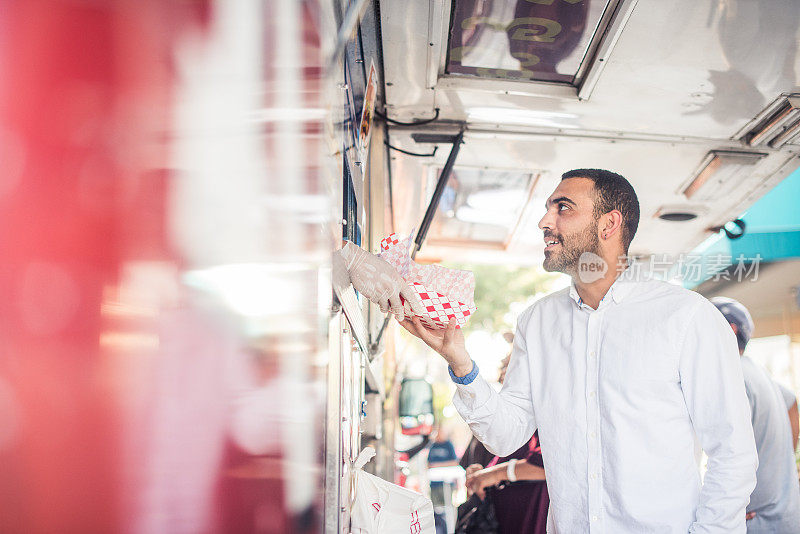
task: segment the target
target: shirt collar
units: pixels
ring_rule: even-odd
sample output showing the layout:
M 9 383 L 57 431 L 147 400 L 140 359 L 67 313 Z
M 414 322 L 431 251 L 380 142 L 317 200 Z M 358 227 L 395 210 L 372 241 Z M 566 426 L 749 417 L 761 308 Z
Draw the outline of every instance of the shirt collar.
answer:
M 609 291 L 611 292 L 613 300 L 617 303 L 621 302 L 625 296 L 629 295 L 635 284 L 635 280 L 633 275 L 634 271 L 630 266 L 622 273 L 621 273 L 612 285 Z
M 633 287 L 635 282 L 635 268 L 631 263 L 625 271 L 619 275 L 607 292 L 601 300 L 601 304 L 610 294 L 614 302 L 618 304 L 629 294 Z M 570 286 L 569 295 L 576 303 L 580 307 L 584 305 L 573 280 Z
M 569 294 L 570 297 L 575 301 L 578 306 L 582 306 L 582 300 L 580 296 L 577 291 L 576 285 L 575 284 L 573 280 L 570 285 Z

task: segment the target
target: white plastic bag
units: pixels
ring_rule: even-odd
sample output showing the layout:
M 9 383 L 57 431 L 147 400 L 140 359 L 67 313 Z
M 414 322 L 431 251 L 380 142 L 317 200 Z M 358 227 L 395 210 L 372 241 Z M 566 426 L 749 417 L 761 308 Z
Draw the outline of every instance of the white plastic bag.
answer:
M 376 454 L 372 447 L 366 447 L 359 455 L 354 465 L 353 473 L 355 488 L 355 498 L 351 508 L 351 534 L 435 534 L 433 507 L 431 500 L 418 493 L 386 481 L 363 471 L 362 467 Z

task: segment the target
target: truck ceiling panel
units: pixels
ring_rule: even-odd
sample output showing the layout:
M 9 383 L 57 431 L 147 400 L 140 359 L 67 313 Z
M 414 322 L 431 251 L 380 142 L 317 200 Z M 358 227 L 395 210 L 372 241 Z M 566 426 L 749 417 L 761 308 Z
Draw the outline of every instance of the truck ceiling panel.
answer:
M 772 152 L 764 158 L 735 186 L 721 188 L 706 202 L 690 202 L 681 192 L 696 173 L 698 165 L 712 149 L 721 148 L 717 142 L 683 142 L 670 143 L 641 140 L 498 133 L 468 130 L 456 164 L 465 167 L 516 170 L 541 173 L 531 200 L 532 207 L 523 218 L 505 253 L 536 259 L 542 255 L 542 234 L 537 227 L 545 199 L 555 187 L 563 172 L 576 168 L 603 168 L 618 172 L 630 180 L 637 192 L 641 206 L 641 226 L 631 248 L 634 253 L 679 254 L 690 250 L 708 235 L 706 229 L 734 218 L 799 165 L 792 152 Z M 449 146 L 443 145 L 434 158 L 416 158 L 394 153 L 392 157 L 395 224 L 401 234 L 419 225 L 429 198 L 428 183 L 432 170 L 443 165 Z M 686 207 L 699 215 L 694 220 L 682 222 L 665 221 L 657 218 L 658 211 L 665 207 Z M 420 146 L 411 139 L 411 132 L 393 131 L 390 143 L 406 150 L 426 151 L 431 145 Z M 431 247 L 425 246 L 421 256 L 430 253 Z M 483 255 L 479 249 L 474 254 Z
M 525 111 L 563 115 L 568 128 L 721 139 L 728 139 L 781 92 L 790 92 L 798 85 L 797 30 L 800 23 L 800 3 L 790 0 L 754 0 L 746 2 L 715 2 L 639 0 L 616 45 L 589 100 L 579 102 L 575 88 L 524 82 L 486 81 L 479 84 L 444 74 L 445 55 L 450 3 L 433 0 L 382 3 L 382 23 L 389 113 L 399 119 L 430 116 L 434 107 L 440 107 L 444 118 L 501 124 L 525 121 Z M 549 125 L 546 121 L 531 115 L 531 125 Z M 486 119 L 486 108 L 500 109 L 494 118 Z M 522 111 L 522 118 L 513 119 Z

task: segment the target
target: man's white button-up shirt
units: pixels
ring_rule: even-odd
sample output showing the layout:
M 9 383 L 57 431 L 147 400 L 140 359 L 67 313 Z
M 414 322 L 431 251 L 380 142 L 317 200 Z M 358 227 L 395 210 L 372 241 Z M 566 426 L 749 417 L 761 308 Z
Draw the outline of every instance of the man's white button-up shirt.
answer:
M 538 428 L 551 503 L 548 524 L 549 533 L 745 533 L 745 508 L 756 481 L 757 458 L 735 335 L 719 311 L 701 295 L 670 284 L 653 280 L 637 281 L 623 275 L 614 283 L 596 310 L 582 303 L 574 286 L 539 300 L 519 317 L 513 351 L 502 390 L 498 393 L 479 377 L 469 385 L 458 385 L 453 403 L 474 433 L 491 452 L 503 456 L 522 446 Z M 698 464 L 698 446 L 710 457 L 702 484 Z

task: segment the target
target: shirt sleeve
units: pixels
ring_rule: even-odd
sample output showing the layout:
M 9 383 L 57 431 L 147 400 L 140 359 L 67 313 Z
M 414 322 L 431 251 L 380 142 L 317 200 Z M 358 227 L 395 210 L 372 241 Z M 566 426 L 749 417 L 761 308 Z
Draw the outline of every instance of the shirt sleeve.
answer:
M 457 384 L 453 404 L 478 440 L 492 453 L 502 457 L 511 454 L 530 439 L 536 427 L 530 392 L 530 382 L 528 356 L 524 334 L 528 314 L 523 314 L 517 325 L 512 353 L 502 389 L 498 394 L 480 374 L 472 383 L 464 385 Z
M 756 470 L 758 463 L 751 421 L 749 404 L 745 391 L 737 343 L 732 330 L 720 312 L 710 303 L 704 299 L 697 303 L 682 340 L 679 367 L 681 386 L 688 411 L 701 446 L 708 456 L 707 470 L 699 498 L 695 519 L 689 530 L 690 534 L 725 534 L 746 532 L 745 510 L 756 483 Z
M 792 390 L 781 384 L 775 381 L 774 382 L 778 387 L 782 395 L 787 411 L 791 409 L 792 405 L 796 403 L 797 399 L 795 394 Z

